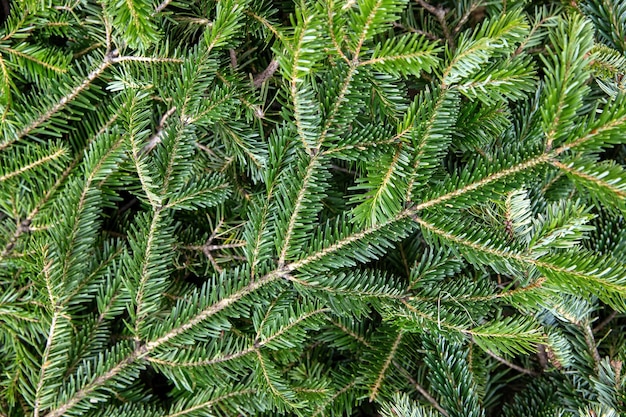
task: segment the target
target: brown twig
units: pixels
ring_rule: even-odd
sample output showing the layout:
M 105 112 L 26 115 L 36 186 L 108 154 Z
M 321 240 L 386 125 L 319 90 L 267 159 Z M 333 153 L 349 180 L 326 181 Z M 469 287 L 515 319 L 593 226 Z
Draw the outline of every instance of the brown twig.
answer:
M 393 22 L 393 27 L 412 33 L 414 33 L 419 34 L 431 40 L 441 40 L 440 38 L 433 34 L 425 31 L 408 26 L 405 26 L 397 22 Z
M 539 374 L 538 373 L 534 371 L 520 366 L 512 363 L 503 358 L 488 350 L 485 350 L 486 353 L 493 358 L 499 362 L 519 372 L 529 375 L 533 376 L 537 376 Z
M 173 0 L 165 0 L 157 6 L 154 11 L 153 16 L 159 13 L 169 5 L 172 1 Z
M 458 23 L 453 30 L 453 34 L 457 35 L 468 20 L 472 13 L 478 8 L 478 4 L 474 3 L 473 2 L 469 9 L 465 12 L 461 19 Z
M 235 69 L 237 68 L 238 64 L 237 58 L 235 50 L 231 48 L 230 50 L 229 48 L 229 55 L 231 63 L 232 68 Z
M 592 330 L 594 334 L 599 332 L 601 330 L 611 321 L 618 315 L 617 311 L 613 311 L 613 312 L 597 325 Z
M 452 48 L 455 48 L 455 44 L 454 39 L 450 31 L 445 18 L 447 11 L 441 7 L 436 7 L 428 3 L 424 0 L 415 0 L 418 4 L 434 16 L 436 17 L 440 24 L 444 33 L 446 39 Z
M 549 362 L 547 354 L 545 345 L 539 343 L 538 347 L 537 354 L 541 367 L 541 368 L 545 370 L 548 366 Z
M 441 407 L 434 397 L 433 397 L 410 375 L 408 371 L 394 360 L 393 365 L 408 379 L 415 389 L 443 415 L 447 417 L 449 416 L 446 410 Z
M 150 138 L 148 142 L 144 147 L 143 152 L 146 153 L 150 152 L 153 149 L 161 142 L 166 121 L 176 110 L 175 106 L 166 111 L 165 115 L 164 113 L 161 118 L 155 134 Z
M 272 77 L 274 73 L 275 73 L 279 66 L 278 61 L 274 59 L 272 59 L 266 68 L 260 73 L 254 76 L 253 81 L 253 86 L 256 88 L 260 87 L 265 81 Z
M 594 361 L 596 370 L 598 369 L 601 361 L 601 358 L 598 351 L 593 332 L 589 323 L 581 325 L 584 335 L 585 341 L 588 347 Z

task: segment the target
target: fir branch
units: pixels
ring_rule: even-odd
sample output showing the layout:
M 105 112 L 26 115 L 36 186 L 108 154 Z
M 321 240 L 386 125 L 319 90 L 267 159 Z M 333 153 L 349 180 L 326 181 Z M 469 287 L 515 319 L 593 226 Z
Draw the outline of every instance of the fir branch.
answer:
M 424 0 L 416 0 L 417 3 L 435 17 L 438 21 L 442 29 L 447 42 L 453 50 L 455 47 L 455 41 L 452 35 L 458 32 L 456 27 L 452 34 L 447 24 L 446 17 L 447 11 L 440 7 L 435 7 L 428 3 Z M 459 28 L 461 25 L 459 23 Z
M 366 347 L 372 349 L 373 347 L 366 339 L 352 331 L 340 323 L 328 317 L 328 320 L 334 325 L 347 334 Z
M 5 23 L 0 70 L 2 127 L 0 185 L 0 335 L 1 413 L 55 417 L 87 414 L 131 417 L 238 414 L 352 415 L 369 397 L 372 413 L 480 417 L 501 409 L 504 416 L 531 415 L 539 403 L 550 413 L 578 404 L 566 396 L 572 386 L 581 387 L 589 409 L 617 408 L 621 365 L 600 355 L 625 350 L 619 331 L 626 292 L 622 211 L 625 199 L 621 148 L 626 130 L 626 98 L 620 93 L 619 14 L 592 0 L 581 9 L 589 21 L 552 2 L 532 10 L 510 2 L 490 4 L 475 15 L 480 2 L 469 0 L 450 8 L 420 0 L 373 0 L 291 4 L 253 0 L 189 4 L 184 16 L 170 11 L 171 0 L 106 2 L 15 8 Z M 504 405 L 498 392 L 509 386 L 500 363 L 533 382 Z M 536 349 L 542 369 L 555 365 L 549 375 L 515 365 Z M 608 315 L 612 320 L 596 341 L 590 319 Z M 149 388 L 144 371 L 164 375 L 168 386 Z M 422 405 L 397 395 L 389 405 L 391 392 L 418 391 Z M 532 58 L 546 43 L 554 54 Z M 254 61 L 270 64 L 254 76 Z M 443 44 L 432 33 L 433 28 L 443 32 Z
M 290 397 L 292 396 L 285 393 L 280 391 L 277 387 L 273 381 L 268 373 L 267 365 L 260 351 L 259 350 L 255 350 L 264 378 L 273 395 L 279 398 L 287 405 L 291 408 L 298 409 L 298 404 Z
M 0 183 L 9 179 L 20 175 L 39 166 L 43 165 L 55 160 L 59 159 L 67 154 L 67 150 L 64 148 L 60 148 L 54 152 L 39 159 L 27 165 L 21 167 L 17 170 L 10 172 L 5 173 L 0 176 Z
M 124 358 L 118 362 L 104 373 L 89 383 L 73 394 L 69 400 L 47 413 L 45 417 L 60 417 L 76 406 L 93 392 L 99 389 L 137 361 L 145 358 L 148 354 L 206 320 L 225 309 L 242 298 L 270 283 L 277 279 L 276 274 L 268 274 L 262 278 L 251 283 L 231 295 L 212 304 L 188 321 L 180 326 L 172 329 L 168 332 L 155 340 L 138 346 Z
M 461 188 L 427 201 L 418 204 L 413 207 L 412 211 L 417 212 L 443 203 L 447 201 L 463 195 L 472 191 L 485 187 L 491 183 L 530 169 L 550 161 L 552 155 L 548 154 L 544 154 L 498 172 L 492 174 L 476 182 L 467 185 Z M 565 151 L 565 148 L 559 152 L 559 149 L 553 153 L 557 154 Z
M 362 240 L 366 237 L 374 234 L 380 230 L 388 226 L 399 222 L 409 217 L 412 212 L 406 209 L 388 221 L 379 223 L 354 234 L 350 235 L 315 253 L 311 254 L 300 260 L 283 266 L 286 271 L 291 272 L 302 268 L 318 260 L 328 256 L 355 242 L 358 242 Z
M 254 389 L 243 389 L 236 391 L 230 392 L 202 403 L 191 406 L 182 410 L 171 413 L 164 416 L 165 417 L 178 417 L 186 415 L 191 414 L 200 410 L 211 409 L 215 405 L 221 402 L 229 400 L 233 398 L 238 397 L 250 396 L 256 393 Z
M 335 401 L 339 397 L 350 390 L 356 385 L 357 381 L 353 381 L 338 390 L 330 397 L 315 410 L 311 416 L 312 417 L 316 417 L 322 415 L 327 407 Z
M 143 311 L 144 305 L 144 293 L 147 285 L 147 281 L 152 278 L 152 271 L 150 271 L 150 260 L 152 256 L 152 252 L 157 241 L 155 234 L 157 233 L 158 226 L 160 226 L 162 211 L 161 209 L 157 209 L 152 214 L 152 219 L 148 230 L 144 252 L 142 255 L 143 260 L 140 273 L 134 302 L 135 306 L 134 319 L 134 332 L 136 339 L 140 333 L 140 327 L 143 325 L 148 313 Z
M 518 371 L 518 372 L 532 376 L 537 376 L 540 375 L 536 372 L 532 370 L 524 368 L 518 365 L 514 364 L 499 356 L 489 350 L 485 350 L 485 353 L 499 362 L 514 370 Z
M 394 341 L 390 348 L 388 353 L 386 356 L 381 369 L 377 372 L 377 376 L 378 375 L 374 384 L 370 389 L 370 393 L 369 398 L 370 402 L 374 401 L 378 397 L 378 392 L 381 386 L 387 370 L 392 363 L 397 350 L 401 342 L 404 335 L 402 331 L 400 331 Z
M 34 120 L 20 130 L 13 140 L 6 140 L 0 144 L 0 151 L 17 141 L 28 135 L 38 127 L 47 121 L 57 113 L 66 107 L 66 105 L 79 96 L 85 90 L 112 65 L 112 59 L 120 54 L 115 50 L 107 54 L 100 65 L 90 72 L 84 80 L 56 103 Z
M 96 138 L 105 132 L 117 119 L 119 115 L 115 114 L 91 137 L 82 152 L 77 155 L 58 178 L 52 186 L 47 190 L 45 194 L 38 202 L 26 218 L 21 221 L 15 232 L 8 241 L 0 255 L 0 261 L 4 260 L 11 252 L 14 248 L 17 241 L 22 234 L 30 231 L 30 226 L 35 218 L 52 197 L 60 188 L 70 174 L 82 159 L 86 150 Z
M 300 212 L 304 203 L 305 196 L 308 194 L 308 189 L 313 179 L 313 173 L 319 166 L 319 158 L 315 155 L 310 161 L 307 167 L 300 187 L 297 194 L 285 233 L 284 233 L 280 251 L 279 254 L 278 264 L 279 268 L 284 268 L 287 253 L 290 248 L 291 240 L 295 229 L 295 225 L 300 216 Z
M 393 363 L 396 368 L 406 377 L 414 388 L 436 409 L 440 412 L 443 416 L 448 417 L 449 415 L 446 410 L 441 407 L 441 406 L 431 394 L 425 389 L 410 375 L 408 371 L 394 360 Z
M 169 360 L 165 360 L 148 356 L 146 358 L 148 361 L 168 366 L 188 368 L 193 367 L 205 367 L 234 360 L 255 352 L 263 348 L 287 333 L 293 328 L 300 325 L 310 318 L 316 315 L 326 313 L 331 310 L 327 308 L 321 308 L 306 313 L 291 322 L 287 325 L 280 328 L 280 330 L 273 333 L 268 337 L 261 337 L 261 333 L 262 327 L 259 328 L 256 340 L 251 346 L 233 353 L 224 354 L 211 359 L 207 359 L 199 361 L 188 361 L 182 362 Z
M 279 64 L 275 59 L 272 59 L 266 68 L 262 72 L 258 74 L 253 77 L 253 86 L 257 88 L 261 86 L 264 82 L 271 78 L 278 68 Z
M 45 381 L 46 371 L 48 367 L 52 365 L 50 358 L 50 353 L 56 336 L 55 331 L 56 333 L 57 324 L 62 315 L 61 310 L 56 310 L 53 314 L 44 351 L 42 357 L 42 367 L 41 365 L 38 381 L 35 390 L 35 400 L 33 410 L 33 417 L 39 417 L 41 397 L 42 392 Z

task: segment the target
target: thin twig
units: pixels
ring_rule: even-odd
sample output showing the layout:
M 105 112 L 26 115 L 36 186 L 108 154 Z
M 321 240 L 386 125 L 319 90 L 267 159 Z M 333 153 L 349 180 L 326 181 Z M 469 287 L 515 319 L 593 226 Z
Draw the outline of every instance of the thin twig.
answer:
M 230 50 L 229 48 L 229 55 L 231 63 L 232 68 L 235 69 L 237 68 L 238 64 L 237 58 L 235 50 L 231 48 Z
M 275 73 L 279 66 L 278 61 L 274 59 L 272 59 L 264 71 L 254 76 L 253 81 L 253 86 L 256 88 L 260 87 L 265 81 L 272 77 L 274 73 Z
M 538 347 L 537 354 L 541 367 L 541 368 L 545 370 L 548 366 L 549 361 L 547 356 L 546 349 L 545 345 L 539 343 Z
M 473 3 L 470 7 L 464 14 L 459 22 L 453 30 L 453 34 L 457 34 L 462 28 L 468 20 L 472 12 L 473 12 L 479 7 L 477 3 Z
M 594 334 L 599 332 L 601 330 L 611 321 L 618 315 L 617 311 L 613 311 L 613 312 L 597 325 L 592 330 Z
M 405 26 L 397 22 L 392 23 L 393 27 L 412 33 L 414 33 L 419 34 L 431 40 L 441 40 L 440 38 L 433 34 L 425 31 L 408 26 Z
M 103 61 L 98 67 L 91 71 L 83 81 L 55 104 L 37 118 L 27 125 L 10 140 L 0 144 L 0 151 L 14 142 L 26 136 L 31 134 L 32 131 L 50 119 L 55 114 L 66 106 L 70 102 L 75 99 L 78 95 L 88 88 L 94 80 L 100 76 L 113 62 L 118 56 L 118 50 L 113 50 L 106 55 Z
M 166 121 L 177 109 L 174 105 L 172 108 L 168 109 L 166 113 L 161 117 L 159 124 L 155 133 L 149 140 L 147 144 L 144 147 L 142 152 L 147 153 L 153 149 L 161 142 Z
M 135 62 L 156 63 L 183 63 L 184 61 L 178 58 L 160 57 L 131 56 L 122 56 L 120 57 L 113 57 L 109 60 L 113 63 L 127 62 L 131 61 Z
M 352 176 L 357 176 L 357 174 L 356 172 L 346 168 L 333 164 L 331 164 L 331 168 L 334 170 L 348 174 Z
M 153 16 L 159 13 L 169 5 L 172 1 L 173 0 L 164 0 L 163 2 L 158 5 L 155 9 L 154 13 L 151 15 Z
M 440 7 L 436 7 L 428 3 L 424 0 L 416 0 L 418 4 L 430 13 L 437 18 L 443 30 L 446 39 L 452 48 L 455 48 L 455 44 L 454 39 L 449 29 L 445 18 L 447 11 Z
M 601 361 L 601 358 L 598 351 L 593 332 L 589 324 L 585 324 L 581 326 L 584 334 L 585 341 L 588 347 L 593 359 L 595 363 L 595 368 L 598 369 Z
M 433 407 L 437 409 L 444 416 L 448 417 L 449 415 L 446 410 L 441 407 L 434 397 L 433 397 L 410 375 L 408 371 L 394 360 L 393 365 L 407 378 L 417 391 L 433 405 Z
M 486 353 L 490 356 L 495 359 L 499 362 L 519 372 L 529 375 L 533 376 L 537 376 L 539 374 L 538 373 L 534 371 L 520 366 L 512 363 L 490 351 L 491 350 L 485 350 Z

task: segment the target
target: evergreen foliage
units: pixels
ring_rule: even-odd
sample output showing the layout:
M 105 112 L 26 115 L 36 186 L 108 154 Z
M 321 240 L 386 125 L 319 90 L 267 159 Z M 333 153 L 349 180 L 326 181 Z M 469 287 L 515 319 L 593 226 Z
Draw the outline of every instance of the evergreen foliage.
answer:
M 0 416 L 366 416 L 626 416 L 626 226 L 626 2 L 618 0 L 545 1 L 509 0 L 324 0 L 291 2 L 262 0 L 50 0 L 4 0 L 0 44 Z

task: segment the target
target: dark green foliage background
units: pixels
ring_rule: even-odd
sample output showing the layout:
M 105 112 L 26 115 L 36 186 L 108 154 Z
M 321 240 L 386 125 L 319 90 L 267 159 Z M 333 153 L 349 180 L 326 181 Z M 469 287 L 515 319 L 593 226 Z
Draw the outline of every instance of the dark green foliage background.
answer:
M 308 1 L 230 0 L 165 1 L 141 0 L 13 0 L 0 6 L 0 416 L 277 416 L 615 416 L 626 415 L 626 229 L 623 221 L 626 210 L 626 2 L 617 0 L 553 1 L 497 0 L 330 0 Z

